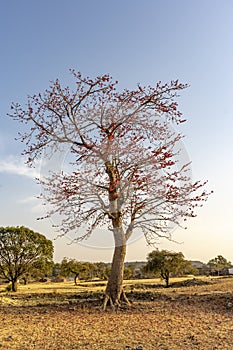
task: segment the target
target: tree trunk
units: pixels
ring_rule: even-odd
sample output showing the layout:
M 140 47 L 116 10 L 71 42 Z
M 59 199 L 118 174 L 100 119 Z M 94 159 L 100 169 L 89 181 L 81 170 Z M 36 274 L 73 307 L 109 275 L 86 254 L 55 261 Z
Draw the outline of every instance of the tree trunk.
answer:
M 169 281 L 170 275 L 169 271 L 167 271 L 165 272 L 165 276 L 166 288 L 170 287 L 169 286 Z
M 17 284 L 17 279 L 12 279 L 11 284 L 12 282 L 12 290 L 13 292 L 17 292 L 17 288 L 18 282 Z
M 103 308 L 105 311 L 108 301 L 112 307 L 119 306 L 121 297 L 127 302 L 128 302 L 127 298 L 123 292 L 123 283 L 124 263 L 126 252 L 126 247 L 127 235 L 125 235 L 122 224 L 122 201 L 121 196 L 119 192 L 117 192 L 118 176 L 117 164 L 111 164 L 110 161 L 106 161 L 106 173 L 108 174 L 110 182 L 109 191 L 109 217 L 112 221 L 113 233 L 114 236 L 115 246 L 110 274 L 106 288 L 104 301 Z
M 169 281 L 170 275 L 169 271 L 164 271 L 166 272 L 161 272 L 161 278 L 165 280 L 166 288 L 170 287 L 169 286 Z
M 111 270 L 106 289 L 105 294 L 105 298 L 103 306 L 105 310 L 108 302 L 109 300 L 111 307 L 119 306 L 120 300 L 122 296 L 123 292 L 123 279 L 124 267 L 124 263 L 126 252 L 126 245 L 122 245 L 124 246 L 116 246 L 115 248 L 113 257 Z
M 169 286 L 169 276 L 166 276 L 165 283 L 166 281 L 166 288 L 170 287 Z
M 79 274 L 75 274 L 74 279 L 74 283 L 76 287 L 77 285 L 77 281 Z

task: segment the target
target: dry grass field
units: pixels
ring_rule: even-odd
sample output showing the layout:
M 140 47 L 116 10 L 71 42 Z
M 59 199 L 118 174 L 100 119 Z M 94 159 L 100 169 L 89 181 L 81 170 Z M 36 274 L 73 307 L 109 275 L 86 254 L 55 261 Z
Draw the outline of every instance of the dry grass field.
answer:
M 159 280 L 125 281 L 125 290 L 132 303 L 131 308 L 124 306 L 116 311 L 108 310 L 104 313 L 100 307 L 105 283 L 82 283 L 75 287 L 72 282 L 62 283 L 38 283 L 20 287 L 18 293 L 5 293 L 5 286 L 0 286 L 0 349 L 27 350 L 35 349 L 40 350 L 69 350 L 73 349 L 100 350 L 131 349 L 141 345 L 144 350 L 233 350 L 233 278 L 205 278 L 192 279 L 176 279 L 170 288 L 164 288 Z

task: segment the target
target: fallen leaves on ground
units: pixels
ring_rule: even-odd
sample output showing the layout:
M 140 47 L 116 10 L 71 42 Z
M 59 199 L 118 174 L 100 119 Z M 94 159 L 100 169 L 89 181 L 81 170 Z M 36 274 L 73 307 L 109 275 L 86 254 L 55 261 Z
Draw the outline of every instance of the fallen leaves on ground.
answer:
M 0 306 L 0 349 L 29 350 L 33 349 L 44 350 L 69 350 L 73 349 L 92 350 L 105 350 L 126 349 L 127 345 L 131 349 L 141 344 L 144 350 L 232 350 L 233 338 L 233 279 L 229 279 L 227 291 L 223 288 L 221 281 L 204 290 L 202 286 L 196 286 L 191 289 L 169 289 L 161 293 L 155 292 L 153 301 L 135 299 L 131 308 L 124 308 L 114 312 L 110 310 L 102 312 L 96 302 L 79 303 L 78 300 L 66 304 L 38 306 L 20 306 L 9 304 Z M 134 292 L 130 299 L 134 300 Z

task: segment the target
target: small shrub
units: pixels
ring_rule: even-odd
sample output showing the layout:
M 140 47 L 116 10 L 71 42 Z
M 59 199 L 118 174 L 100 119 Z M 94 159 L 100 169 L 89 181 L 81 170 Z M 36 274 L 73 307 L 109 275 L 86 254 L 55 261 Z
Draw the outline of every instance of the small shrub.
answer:
M 8 292 L 11 292 L 12 290 L 12 284 L 9 284 L 6 288 L 7 293 Z

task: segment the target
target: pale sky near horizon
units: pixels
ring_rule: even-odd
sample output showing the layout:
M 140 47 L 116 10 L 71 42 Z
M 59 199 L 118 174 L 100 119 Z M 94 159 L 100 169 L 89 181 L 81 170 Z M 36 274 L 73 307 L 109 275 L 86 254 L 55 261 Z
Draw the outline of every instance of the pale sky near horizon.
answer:
M 37 197 L 41 189 L 34 179 L 40 169 L 27 169 L 21 156 L 23 145 L 14 140 L 22 126 L 6 117 L 12 101 L 25 103 L 28 95 L 43 91 L 48 86 L 50 81 L 59 78 L 64 85 L 69 84 L 70 80 L 69 68 L 80 70 L 85 75 L 94 76 L 104 73 L 109 73 L 118 80 L 121 88 L 134 88 L 138 82 L 153 85 L 159 80 L 165 82 L 174 79 L 190 84 L 189 88 L 181 93 L 179 104 L 187 123 L 177 128 L 186 135 L 184 142 L 192 164 L 193 179 L 209 180 L 207 188 L 215 192 L 198 212 L 198 216 L 188 222 L 188 230 L 176 229 L 173 233 L 173 239 L 180 244 L 159 240 L 157 248 L 182 251 L 187 259 L 207 261 L 219 254 L 233 262 L 233 202 L 232 174 L 233 170 L 233 111 L 232 107 L 233 93 L 233 2 L 229 0 L 120 0 L 116 1 L 106 0 L 93 1 L 69 0 L 49 0 L 31 1 L 1 0 L 0 5 L 0 195 L 0 226 L 13 226 L 24 225 L 45 235 L 52 240 L 56 236 L 50 220 L 39 221 L 36 219 L 45 213 Z M 106 243 L 104 234 L 100 230 L 90 241 L 69 245 L 69 237 L 55 240 L 55 260 L 59 261 L 66 256 L 80 260 L 99 261 L 110 261 L 112 254 L 111 243 Z M 147 247 L 143 237 L 137 236 L 128 246 L 127 261 L 138 260 L 145 260 L 148 253 L 152 248 Z

